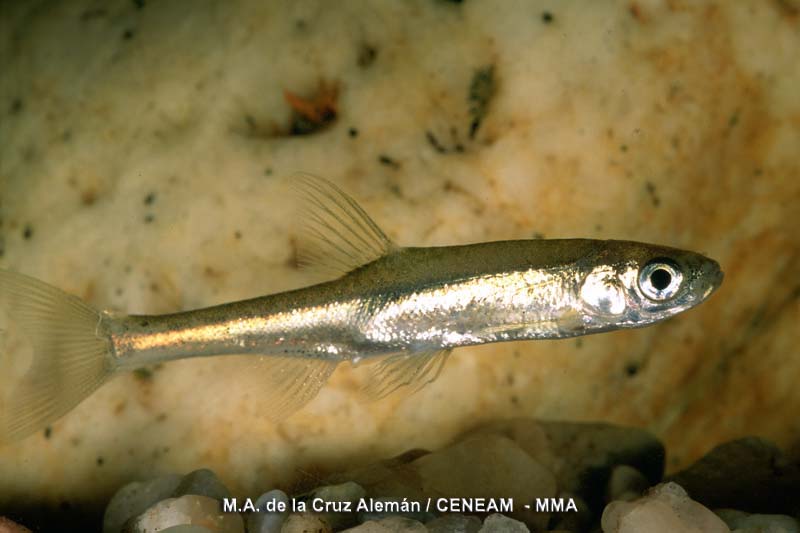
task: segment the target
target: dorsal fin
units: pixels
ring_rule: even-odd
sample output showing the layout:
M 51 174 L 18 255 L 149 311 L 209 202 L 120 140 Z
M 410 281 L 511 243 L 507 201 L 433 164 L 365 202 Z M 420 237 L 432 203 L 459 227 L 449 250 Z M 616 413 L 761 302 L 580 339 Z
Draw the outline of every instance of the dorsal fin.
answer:
M 294 175 L 292 184 L 302 200 L 301 216 L 305 227 L 298 245 L 298 262 L 305 267 L 311 267 L 335 275 L 342 275 L 379 258 L 391 252 L 396 247 L 379 227 L 359 205 L 356 201 L 331 182 L 320 177 L 304 173 Z

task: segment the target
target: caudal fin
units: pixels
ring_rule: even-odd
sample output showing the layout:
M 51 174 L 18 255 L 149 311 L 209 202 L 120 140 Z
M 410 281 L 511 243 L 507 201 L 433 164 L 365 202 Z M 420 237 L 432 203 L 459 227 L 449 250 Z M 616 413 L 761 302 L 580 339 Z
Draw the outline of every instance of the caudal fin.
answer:
M 109 341 L 101 329 L 102 314 L 77 298 L 35 279 L 16 273 L 0 269 L 0 316 L 5 315 L 7 327 L 19 330 L 32 348 L 33 358 L 24 374 L 19 371 L 21 356 L 0 345 L 0 443 L 19 439 L 43 428 L 72 409 L 105 381 L 114 370 L 109 351 Z

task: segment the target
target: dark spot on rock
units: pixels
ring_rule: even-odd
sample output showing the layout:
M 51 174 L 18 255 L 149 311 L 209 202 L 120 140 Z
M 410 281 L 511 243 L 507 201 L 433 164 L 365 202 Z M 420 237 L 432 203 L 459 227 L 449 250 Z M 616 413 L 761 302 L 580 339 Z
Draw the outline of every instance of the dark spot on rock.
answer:
M 33 237 L 34 232 L 33 228 L 31 224 L 26 224 L 23 229 L 23 234 L 22 232 L 23 239 L 28 240 L 29 240 Z
M 96 459 L 96 462 L 97 466 L 103 466 L 104 462 L 104 458 L 102 456 L 98 456 Z
M 630 15 L 640 23 L 645 22 L 645 18 L 640 7 L 635 3 L 631 3 L 628 10 Z
M 402 166 L 400 163 L 389 156 L 384 154 L 378 156 L 378 161 L 383 165 L 388 166 L 394 169 L 398 169 Z
M 377 56 L 377 49 L 369 44 L 363 43 L 359 47 L 357 59 L 357 65 L 362 68 L 366 68 L 373 64 Z
M 19 98 L 16 98 L 12 100 L 9 111 L 12 115 L 20 113 L 23 109 L 24 105 L 23 100 Z
M 5 252 L 5 240 L 3 236 L 1 234 L 0 237 L 0 257 L 3 257 Z
M 240 240 L 242 237 L 242 235 L 241 231 L 237 230 L 234 233 L 234 238 L 238 240 Z
M 494 65 L 489 65 L 476 71 L 471 81 L 468 93 L 469 111 L 471 118 L 469 133 L 470 139 L 474 138 L 478 130 L 488 111 L 490 103 L 496 92 L 496 85 Z
M 338 115 L 338 82 L 329 83 L 321 81 L 315 94 L 309 97 L 300 96 L 287 90 L 284 91 L 284 97 L 292 110 L 289 128 L 289 135 L 305 135 L 314 133 L 324 129 L 334 123 Z
M 269 167 L 265 169 L 264 174 L 266 176 L 271 176 L 273 173 L 273 169 Z
M 436 136 L 429 130 L 425 132 L 426 139 L 436 152 L 443 154 L 447 152 L 447 149 L 440 142 Z
M 634 362 L 629 362 L 625 367 L 625 372 L 628 377 L 632 377 L 636 376 L 639 372 L 640 370 L 640 366 L 638 363 Z
M 576 338 L 575 343 L 576 350 L 577 349 L 581 349 L 583 345 L 583 339 L 579 338 Z
M 511 395 L 510 397 L 510 401 L 512 405 L 518 406 L 520 403 L 518 396 L 514 395 Z
M 167 414 L 163 412 L 161 413 L 159 413 L 156 417 L 156 422 L 162 422 L 166 421 L 167 417 Z
M 160 291 L 160 287 L 156 282 L 152 282 L 149 287 L 149 288 L 152 292 L 157 293 Z
M 359 133 L 358 129 L 352 127 L 348 129 L 348 133 L 349 137 L 354 138 L 358 136 L 360 134 Z
M 62 133 L 61 137 L 61 141 L 65 143 L 71 141 L 73 136 L 73 133 L 71 129 L 67 129 Z
M 553 15 L 550 12 L 546 11 L 542 13 L 541 18 L 541 19 L 544 24 L 548 24 L 552 23 L 554 19 Z
M 515 376 L 512 374 L 508 374 L 506 377 L 506 382 L 508 386 L 513 386 L 515 382 Z
M 144 8 L 145 6 L 145 0 L 132 0 L 133 4 L 134 4 L 135 8 L 140 10 Z
M 534 239 L 538 240 L 546 238 L 545 237 L 545 235 L 543 233 L 539 232 L 534 232 L 531 237 Z
M 624 144 L 620 146 L 620 151 L 625 152 L 629 151 L 628 150 L 628 146 L 625 144 Z
M 97 198 L 97 192 L 93 189 L 85 189 L 81 194 L 81 203 L 85 206 L 91 206 L 96 202 Z
M 651 199 L 652 205 L 657 208 L 660 204 L 660 199 L 657 193 L 657 190 L 655 184 L 649 181 L 645 181 L 645 188 L 647 192 Z
M 295 22 L 295 29 L 299 31 L 305 31 L 307 28 L 307 22 L 303 19 L 297 19 Z
M 153 222 L 154 220 L 154 215 L 150 214 L 146 214 L 144 218 L 144 223 L 148 224 Z
M 729 117 L 728 124 L 728 128 L 731 129 L 735 127 L 739 122 L 739 113 L 740 112 L 736 111 Z
M 134 370 L 133 373 L 134 377 L 141 381 L 145 382 L 152 380 L 154 374 L 152 370 L 146 367 L 141 367 Z
M 155 202 L 156 198 L 156 193 L 154 192 L 150 192 L 145 196 L 143 201 L 145 205 L 151 205 Z
M 52 435 L 52 427 L 50 426 L 46 426 L 43 433 L 45 439 L 50 439 Z
M 122 40 L 130 40 L 134 37 L 135 33 L 136 32 L 132 29 L 127 29 L 123 32 L 122 36 Z

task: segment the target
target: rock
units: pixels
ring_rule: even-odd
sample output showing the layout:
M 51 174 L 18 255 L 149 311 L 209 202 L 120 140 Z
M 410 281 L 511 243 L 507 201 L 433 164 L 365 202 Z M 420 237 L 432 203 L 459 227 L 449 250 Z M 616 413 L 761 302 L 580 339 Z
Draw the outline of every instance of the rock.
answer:
M 359 501 L 367 495 L 365 489 L 355 482 L 349 481 L 341 484 L 324 486 L 314 489 L 306 499 L 310 500 L 310 508 L 316 512 L 335 530 L 343 529 L 353 526 L 360 521 L 356 512 L 356 508 Z
M 383 507 L 388 510 L 363 512 L 358 514 L 358 518 L 359 522 L 376 521 L 392 516 L 398 516 L 410 519 L 424 523 L 429 521 L 435 518 L 435 514 L 421 510 L 419 511 L 397 509 L 396 507 Z M 370 505 L 378 507 L 382 504 L 403 504 L 403 498 L 391 497 L 378 497 L 371 499 Z
M 642 473 L 647 480 L 647 487 L 660 482 L 663 476 L 665 460 L 665 451 L 662 443 L 649 432 L 636 428 L 619 427 L 607 424 L 546 421 L 538 421 L 531 419 L 510 419 L 481 426 L 472 432 L 489 432 L 503 435 L 513 440 L 532 457 L 548 468 L 556 476 L 558 490 L 575 494 L 581 497 L 595 514 L 600 515 L 605 504 L 605 494 L 613 469 L 619 465 L 629 465 Z
M 161 501 L 147 509 L 144 513 L 128 521 L 123 529 L 124 533 L 149 533 L 180 525 L 191 525 L 202 526 L 216 533 L 244 533 L 244 526 L 241 516 L 236 513 L 222 513 L 220 501 L 206 496 L 192 495 L 186 495 L 178 498 L 169 498 Z
M 522 522 L 513 519 L 498 513 L 488 515 L 478 533 L 530 533 L 528 527 Z
M 373 521 L 368 521 L 356 527 L 349 529 L 343 531 L 350 533 L 427 533 L 428 529 L 420 522 L 407 518 L 395 516 Z
M 544 529 L 549 519 L 547 513 L 537 513 L 524 509 L 524 505 L 529 504 L 536 498 L 550 498 L 556 495 L 556 481 L 554 475 L 543 465 L 527 453 L 516 443 L 506 436 L 489 432 L 476 432 L 445 448 L 433 453 L 414 451 L 389 461 L 347 472 L 332 479 L 341 480 L 352 479 L 363 487 L 371 497 L 406 498 L 410 501 L 425 502 L 429 497 L 435 501 L 441 498 L 454 498 L 471 502 L 476 498 L 513 499 L 514 517 L 526 522 L 534 529 Z M 481 512 L 448 507 L 448 512 Z
M 398 456 L 331 476 L 327 481 L 331 483 L 343 483 L 351 480 L 356 482 L 367 490 L 369 494 L 377 496 L 395 496 L 399 495 L 408 496 L 409 485 L 397 479 L 397 474 L 403 472 L 410 476 L 414 475 L 409 466 L 414 461 L 430 453 L 426 450 L 412 449 Z M 421 491 L 416 491 L 413 495 L 421 497 Z
M 139 515 L 156 503 L 171 496 L 182 480 L 179 475 L 166 475 L 143 482 L 132 482 L 119 489 L 112 498 L 106 508 L 103 521 L 103 533 L 120 533 L 125 522 L 134 517 Z
M 800 515 L 800 498 L 796 497 L 800 489 L 800 460 L 787 458 L 779 449 L 769 442 L 756 438 L 746 438 L 726 443 L 716 447 L 690 467 L 668 478 L 686 488 L 693 498 L 710 508 L 733 508 L 753 513 Z
M 735 533 L 800 533 L 800 525 L 793 517 L 782 515 L 750 514 L 745 512 L 729 509 L 719 509 L 714 512 L 722 518 L 731 530 Z
M 280 490 L 275 489 L 263 494 L 259 497 L 255 503 L 258 512 L 254 512 L 247 518 L 247 529 L 248 533 L 280 533 L 282 526 L 289 514 L 289 499 L 287 494 Z M 277 510 L 281 508 L 285 509 L 283 511 Z
M 649 482 L 643 474 L 634 468 L 628 465 L 617 465 L 612 471 L 606 489 L 606 502 L 610 502 L 615 500 L 630 501 L 634 500 L 640 497 L 645 490 L 650 486 Z
M 447 514 L 424 523 L 429 533 L 478 533 L 482 525 L 480 520 L 477 517 L 460 514 Z
M 647 495 L 633 502 L 616 501 L 609 504 L 602 515 L 601 524 L 604 533 L 731 533 L 724 522 L 707 508 L 691 499 L 683 488 L 674 483 L 666 483 L 657 486 L 650 490 Z
M 544 529 L 549 519 L 548 513 L 537 513 L 523 508 L 536 498 L 548 498 L 556 495 L 556 479 L 550 471 L 520 448 L 515 442 L 505 436 L 487 433 L 479 433 L 470 436 L 459 442 L 440 451 L 422 457 L 411 464 L 419 478 L 419 483 L 426 495 L 434 498 L 449 497 L 469 500 L 476 498 L 511 498 L 514 502 L 514 516 L 535 528 Z M 470 510 L 449 508 L 455 512 L 471 512 Z
M 186 495 L 198 495 L 213 498 L 221 501 L 225 498 L 230 498 L 231 494 L 227 488 L 219 479 L 214 472 L 208 469 L 200 469 L 191 472 L 182 478 L 179 484 L 173 492 L 172 497 L 178 497 Z
M 4 517 L 0 516 L 0 533 L 33 533 L 29 529 L 16 523 L 9 519 Z
M 315 514 L 309 513 L 293 513 L 288 516 L 281 529 L 281 533 L 332 533 L 333 530 L 327 522 Z

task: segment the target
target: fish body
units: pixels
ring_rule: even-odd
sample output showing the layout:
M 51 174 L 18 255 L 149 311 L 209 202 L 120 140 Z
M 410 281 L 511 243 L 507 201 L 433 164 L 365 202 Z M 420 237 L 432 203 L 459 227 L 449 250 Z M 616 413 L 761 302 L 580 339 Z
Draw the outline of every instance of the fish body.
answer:
M 401 248 L 335 280 L 293 291 L 171 315 L 133 316 L 105 320 L 116 359 L 131 367 L 191 356 L 247 353 L 353 361 L 402 352 L 426 352 L 501 341 L 564 338 L 630 327 L 640 327 L 671 316 L 699 302 L 719 281 L 719 268 L 701 256 L 679 250 L 632 242 L 579 239 L 486 242 L 472 245 L 425 248 Z M 667 257 L 680 261 L 690 278 L 684 297 L 654 309 L 645 309 L 636 286 L 636 274 L 648 260 Z M 608 283 L 594 292 L 598 274 Z M 595 302 L 605 297 L 605 307 Z
M 113 374 L 150 364 L 189 357 L 247 353 L 270 357 L 275 361 L 272 387 L 274 418 L 282 418 L 314 397 L 338 363 L 382 357 L 367 389 L 378 398 L 404 385 L 419 387 L 437 378 L 452 348 L 495 342 L 535 339 L 557 339 L 652 324 L 690 308 L 705 300 L 723 281 L 718 263 L 694 252 L 636 242 L 581 239 L 504 241 L 431 248 L 400 248 L 393 244 L 352 198 L 324 179 L 307 177 L 299 181 L 309 207 L 309 243 L 306 261 L 327 267 L 336 274 L 332 280 L 298 290 L 169 315 L 119 316 L 94 310 L 85 303 L 39 281 L 6 271 L 0 271 L 0 305 L 17 319 L 33 345 L 37 357 L 27 375 L 0 409 L 0 440 L 24 436 L 65 413 Z

